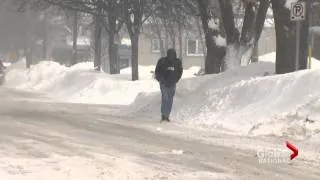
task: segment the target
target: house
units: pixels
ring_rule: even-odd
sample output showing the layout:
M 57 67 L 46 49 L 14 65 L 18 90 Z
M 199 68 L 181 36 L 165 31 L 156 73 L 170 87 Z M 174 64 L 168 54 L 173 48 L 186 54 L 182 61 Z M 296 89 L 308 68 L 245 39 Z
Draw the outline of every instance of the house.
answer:
M 200 34 L 190 31 L 188 32 L 182 32 L 182 56 L 181 58 L 183 62 L 184 67 L 187 68 L 194 66 L 204 66 L 204 55 L 206 46 L 205 45 L 204 38 L 201 38 Z M 161 56 L 160 39 L 154 36 L 147 33 L 142 33 L 140 37 L 139 48 L 139 64 L 143 66 L 155 65 Z M 161 40 L 165 48 L 165 52 L 169 48 L 173 48 L 172 44 L 169 39 L 164 37 Z M 180 53 L 180 49 L 178 41 L 179 41 L 177 36 L 176 39 L 175 48 L 179 56 Z
M 200 35 L 199 31 L 193 30 L 188 31 L 184 31 L 182 34 L 182 59 L 184 68 L 189 68 L 193 66 L 204 66 L 205 54 L 206 49 L 204 37 Z M 154 35 L 149 33 L 148 31 L 146 32 L 147 27 L 145 27 L 140 36 L 139 45 L 139 65 L 144 66 L 156 65 L 158 59 L 161 57 L 160 42 L 159 38 Z M 266 25 L 261 35 L 258 45 L 258 49 L 259 55 L 261 55 L 273 52 L 276 50 L 276 40 L 274 27 L 271 25 Z M 166 42 L 167 38 L 163 37 L 161 40 L 163 44 L 169 48 L 173 47 L 171 42 Z M 123 37 L 122 42 L 130 46 L 130 40 L 127 35 Z M 176 41 L 175 49 L 177 50 L 177 54 L 179 54 L 179 49 L 178 36 L 175 41 Z M 129 66 L 130 62 L 127 63 Z M 270 23 L 269 21 L 265 23 Z

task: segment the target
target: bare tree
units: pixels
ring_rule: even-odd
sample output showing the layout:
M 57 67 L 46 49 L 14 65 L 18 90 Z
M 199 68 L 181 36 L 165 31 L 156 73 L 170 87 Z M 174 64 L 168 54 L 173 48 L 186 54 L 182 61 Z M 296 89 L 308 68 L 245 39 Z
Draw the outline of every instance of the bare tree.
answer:
M 223 60 L 225 53 L 225 47 L 224 38 L 220 35 L 222 35 L 221 30 L 219 24 L 219 14 L 220 16 L 219 10 L 217 4 L 214 3 L 214 1 L 206 0 L 198 0 L 198 6 L 199 8 L 202 25 L 205 36 L 205 42 L 207 49 L 206 57 L 205 62 L 205 73 L 207 74 L 218 73 L 222 70 L 223 66 Z
M 117 1 L 113 0 L 97 0 L 93 1 L 77 0 L 43 0 L 49 3 L 68 9 L 91 14 L 94 16 L 99 17 L 100 23 L 104 27 L 108 34 L 108 47 L 110 74 L 115 74 L 120 72 L 117 55 L 117 49 L 116 38 L 124 22 L 123 19 L 123 5 L 122 7 L 123 1 L 121 0 Z M 99 65 L 95 64 L 95 67 L 101 66 L 101 61 L 96 59 L 97 64 L 99 61 Z M 99 59 L 101 57 L 96 55 L 99 53 L 97 51 L 95 57 Z
M 241 34 L 236 27 L 234 21 L 235 15 L 234 17 L 233 6 L 230 0 L 219 0 L 226 37 L 227 47 L 225 59 L 226 68 L 232 69 L 238 67 L 242 63 L 247 65 L 250 61 L 251 56 L 252 58 L 253 48 L 256 46 L 261 34 L 262 30 L 263 29 L 267 11 L 269 7 L 270 0 L 260 0 L 259 2 L 256 0 L 246 0 L 242 2 L 245 3 L 245 13 Z
M 188 17 L 186 11 L 187 9 L 185 5 L 187 1 L 175 0 L 157 0 L 155 2 L 156 10 L 152 13 L 151 17 L 148 21 L 151 27 L 151 31 L 156 35 L 159 41 L 160 49 L 161 56 L 165 56 L 165 49 L 172 48 L 177 48 L 177 43 L 176 41 L 178 36 L 180 56 L 178 57 L 182 58 L 182 37 L 183 35 L 182 28 L 186 29 L 188 25 L 189 21 L 187 21 Z M 190 16 L 190 20 L 195 18 Z
M 38 0 L 11 0 L 13 1 L 5 0 L 1 0 L 2 5 L 9 5 L 9 6 L 11 10 L 16 12 L 21 13 L 22 19 L 24 20 L 23 24 L 24 38 L 24 43 L 23 41 L 24 47 L 24 54 L 26 58 L 26 67 L 28 68 L 32 65 L 33 61 L 33 50 L 35 43 L 36 38 L 35 37 L 35 33 L 36 29 L 35 26 L 40 23 L 41 25 L 43 22 L 43 32 L 41 32 L 41 35 L 43 39 L 43 57 L 46 56 L 46 48 L 47 50 L 46 43 L 46 34 L 47 34 L 45 30 L 46 25 L 46 21 L 45 16 L 40 21 L 40 16 L 39 16 L 34 12 L 44 11 L 47 7 L 48 9 L 48 4 Z M 39 22 L 42 21 L 42 23 Z
M 132 80 L 135 81 L 139 79 L 139 73 L 138 64 L 139 52 L 138 54 L 139 46 L 139 39 L 141 31 L 142 26 L 144 23 L 151 15 L 154 11 L 154 5 L 151 0 L 124 0 L 124 18 L 131 41 L 132 46 L 131 49 L 131 56 L 132 76 Z

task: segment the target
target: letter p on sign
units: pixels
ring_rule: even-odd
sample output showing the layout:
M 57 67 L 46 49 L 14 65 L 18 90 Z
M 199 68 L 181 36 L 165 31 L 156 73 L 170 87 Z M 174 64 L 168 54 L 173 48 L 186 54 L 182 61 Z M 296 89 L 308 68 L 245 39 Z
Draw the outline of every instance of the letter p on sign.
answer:
M 294 2 L 296 3 L 292 3 L 291 6 L 290 13 L 291 11 L 291 21 L 301 21 L 305 20 L 306 16 L 306 3 L 304 2 Z

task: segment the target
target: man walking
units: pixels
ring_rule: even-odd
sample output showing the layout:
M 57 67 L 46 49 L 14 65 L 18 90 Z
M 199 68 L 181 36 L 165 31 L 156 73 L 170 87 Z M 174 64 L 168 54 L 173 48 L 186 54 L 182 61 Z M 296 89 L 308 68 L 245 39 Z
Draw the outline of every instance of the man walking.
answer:
M 176 85 L 181 78 L 183 71 L 183 69 L 181 61 L 177 58 L 176 51 L 173 49 L 169 49 L 167 52 L 167 56 L 159 59 L 158 63 L 157 64 L 155 72 L 155 76 L 160 85 L 162 99 L 161 106 L 161 115 L 162 113 L 161 122 L 166 121 L 170 122 L 169 116 L 170 116 L 171 111 L 173 103 L 173 99 L 175 94 L 176 89 Z

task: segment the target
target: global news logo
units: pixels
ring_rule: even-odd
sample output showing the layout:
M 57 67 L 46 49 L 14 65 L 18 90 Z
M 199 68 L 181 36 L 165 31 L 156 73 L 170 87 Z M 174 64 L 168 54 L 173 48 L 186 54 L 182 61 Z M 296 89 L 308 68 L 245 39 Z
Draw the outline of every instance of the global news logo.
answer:
M 281 148 L 267 148 L 257 151 L 257 155 L 259 164 L 286 164 L 290 163 L 291 160 L 295 159 L 298 155 L 298 150 L 295 146 L 288 142 L 286 142 L 286 145 L 287 149 Z M 292 152 L 291 154 L 289 153 Z

